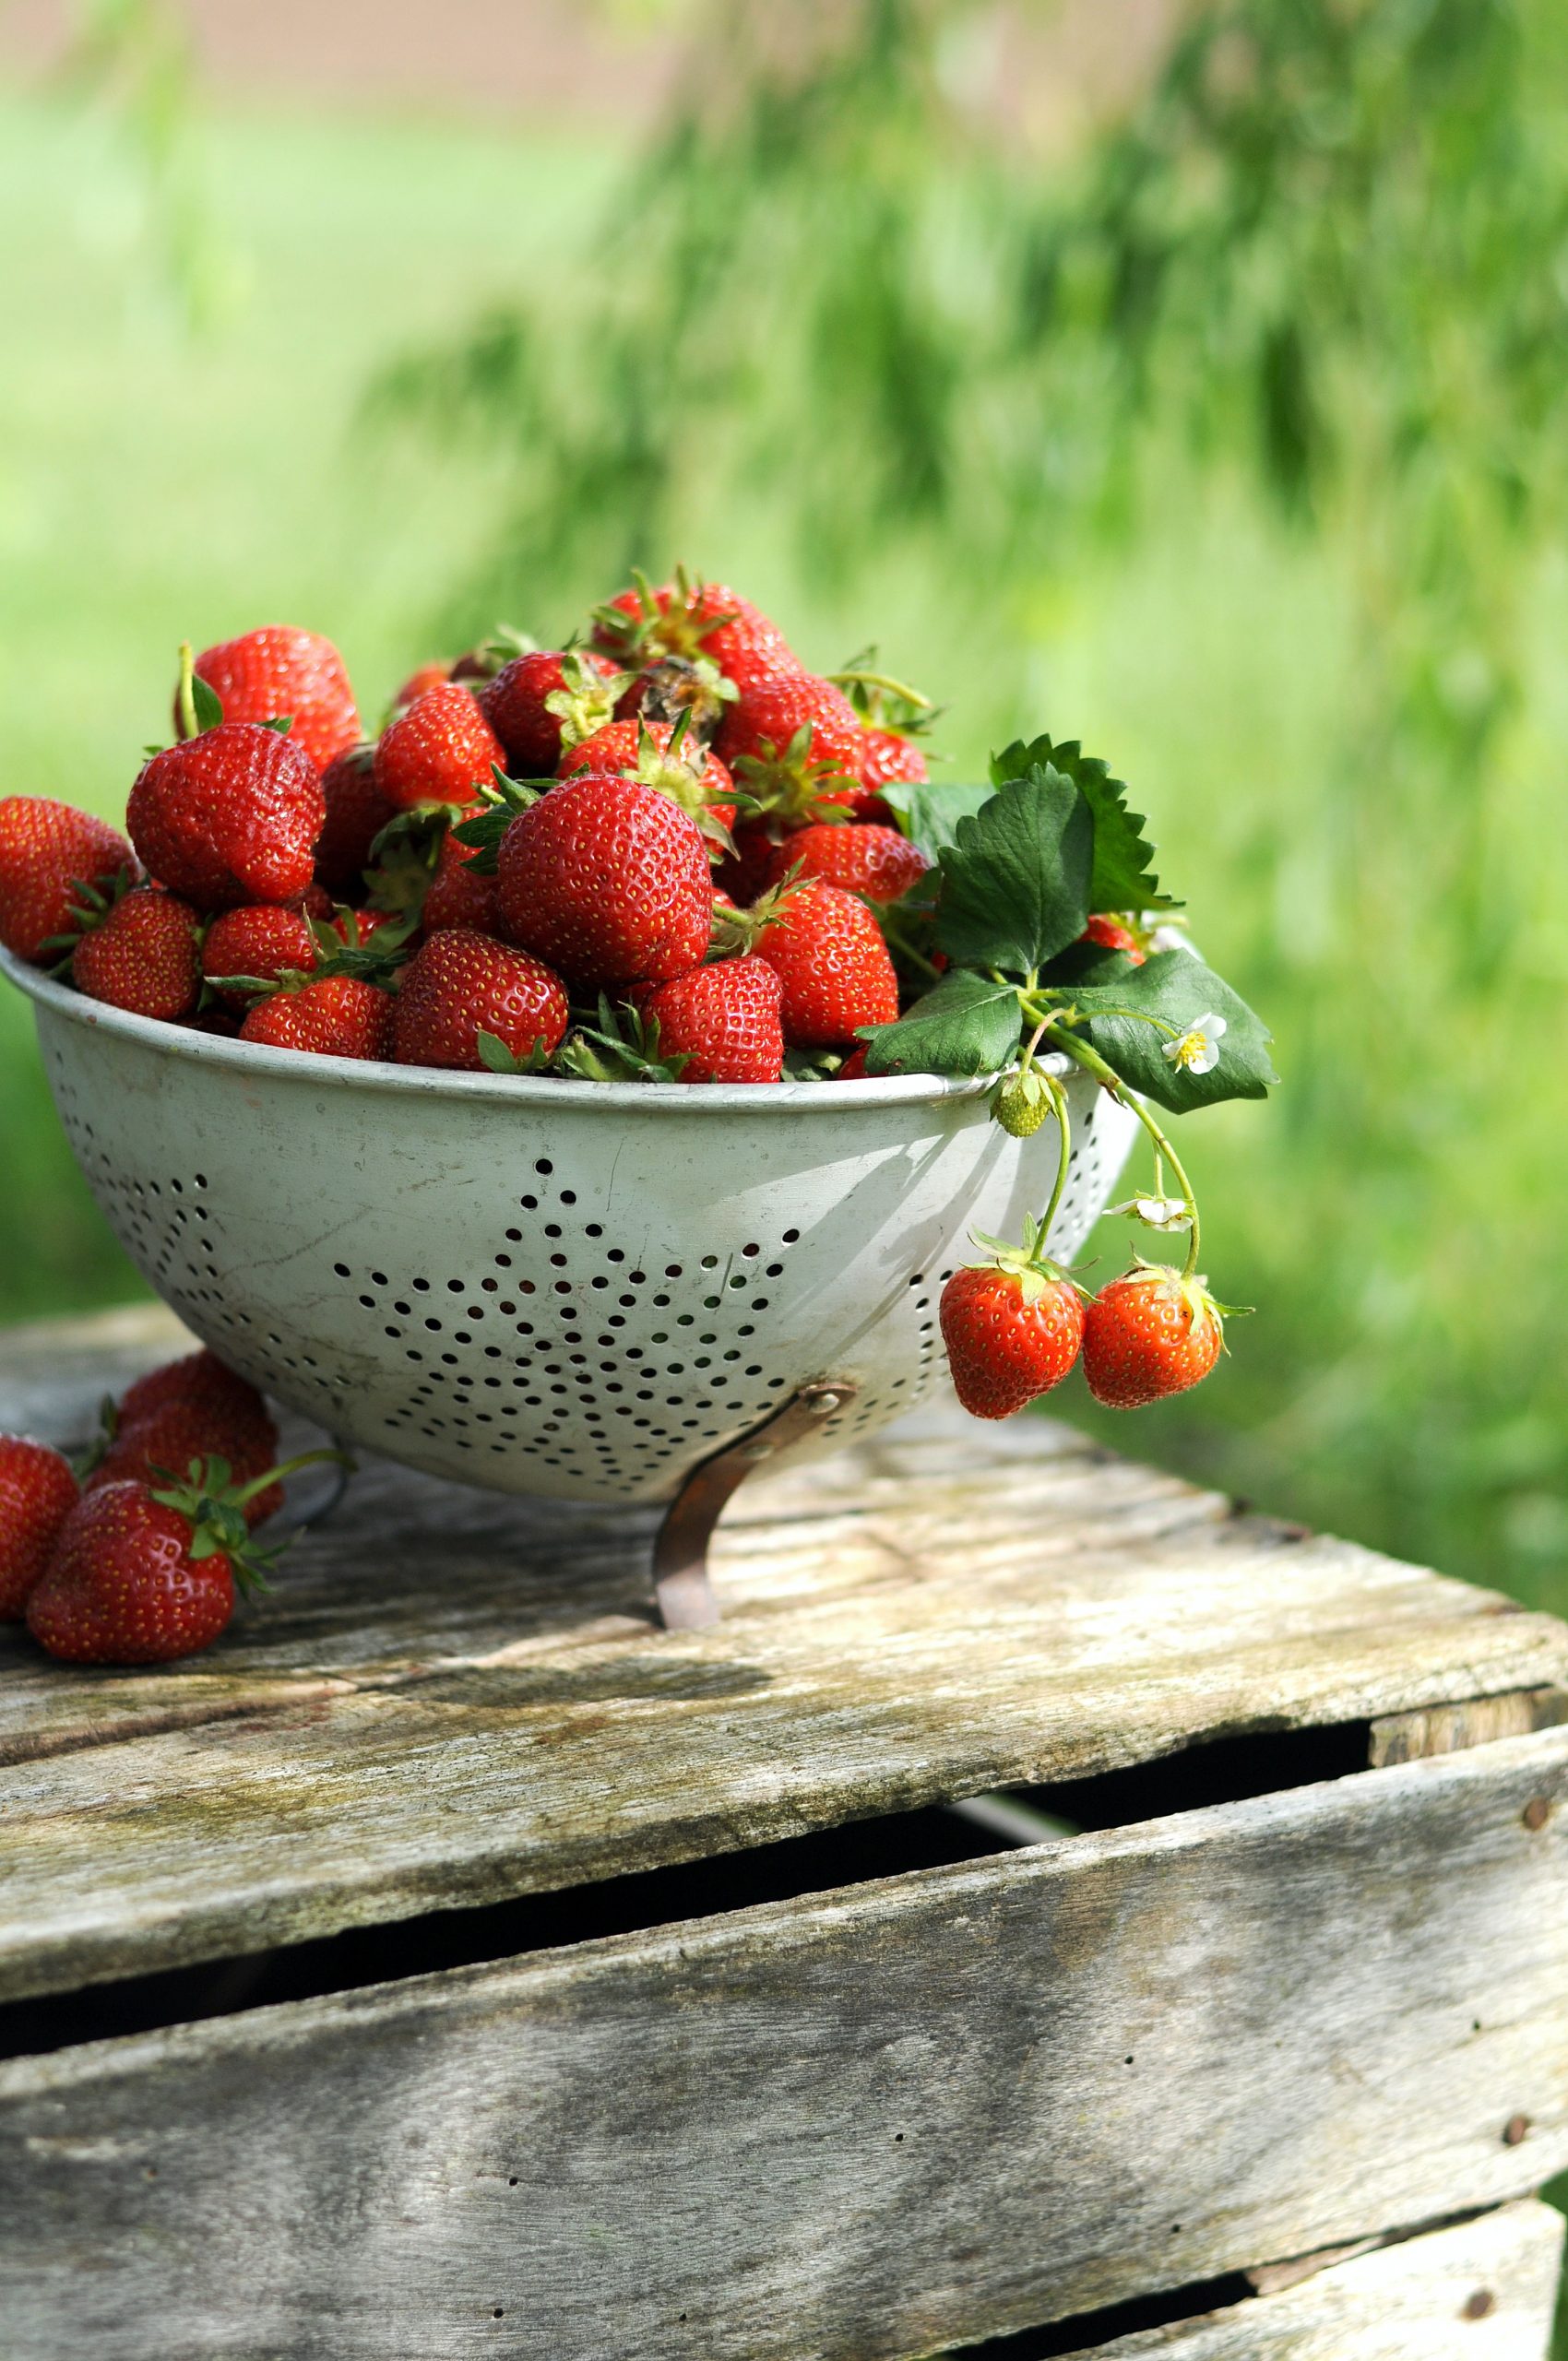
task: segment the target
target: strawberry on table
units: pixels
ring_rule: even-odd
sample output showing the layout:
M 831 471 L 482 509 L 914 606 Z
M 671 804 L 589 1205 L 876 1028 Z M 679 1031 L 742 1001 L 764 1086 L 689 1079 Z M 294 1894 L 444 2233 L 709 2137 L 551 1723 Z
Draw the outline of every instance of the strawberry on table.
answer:
M 288 736 L 258 724 L 226 721 L 151 757 L 131 789 L 127 815 L 130 837 L 150 875 L 203 911 L 215 911 L 257 902 L 288 901 L 303 894 L 312 882 L 315 849 L 327 813 L 320 774 L 305 751 Z
M 257 723 L 290 717 L 293 740 L 321 770 L 358 741 L 361 724 L 346 669 L 335 645 L 320 635 L 293 626 L 267 626 L 207 649 L 195 658 L 194 672 L 217 694 L 226 721 Z M 191 735 L 177 697 L 174 724 L 181 737 Z
M 272 1466 L 279 1446 L 278 1430 L 265 1408 L 185 1397 L 169 1401 L 130 1418 L 118 1417 L 102 1457 L 85 1480 L 85 1493 L 127 1478 L 152 1484 L 166 1476 L 182 1477 L 193 1460 L 223 1459 L 236 1482 L 246 1484 Z M 250 1498 L 243 1511 L 248 1524 L 258 1524 L 282 1505 L 281 1488 L 274 1485 Z
M 1094 1397 L 1108 1407 L 1135 1408 L 1185 1391 L 1200 1382 L 1212 1370 L 1223 1347 L 1223 1311 L 1199 1276 L 1184 1275 L 1170 1265 L 1135 1262 L 1128 1271 L 1104 1287 L 1087 1309 L 1084 1343 L 1085 1374 Z
M 802 877 L 817 877 L 883 905 L 898 900 L 932 866 L 923 853 L 897 829 L 885 825 L 818 823 L 789 834 L 770 851 L 766 883 L 777 885 L 797 865 Z
M 154 886 L 140 886 L 122 896 L 81 936 L 72 955 L 72 977 L 78 990 L 98 1001 L 140 1015 L 175 1022 L 196 1007 L 201 982 L 199 914 L 184 901 Z
M 205 1348 L 153 1368 L 133 1382 L 120 1397 L 117 1406 L 118 1423 L 123 1427 L 173 1401 L 188 1400 L 219 1411 L 266 1416 L 261 1392 L 208 1349 Z
M 120 832 L 94 816 L 51 799 L 18 795 L 0 798 L 0 942 L 19 958 L 36 962 L 48 945 L 77 931 L 85 886 L 107 896 L 120 876 L 133 877 L 138 869 L 131 846 Z
M 757 935 L 756 953 L 775 969 L 782 985 L 782 1021 L 786 1041 L 796 1048 L 835 1048 L 852 1044 L 859 1027 L 895 1021 L 898 1009 L 897 980 L 887 948 L 873 914 L 858 896 L 815 878 L 783 889 L 771 919 Z
M 422 804 L 467 805 L 474 801 L 480 785 L 488 784 L 496 766 L 505 767 L 505 752 L 472 690 L 454 682 L 432 687 L 389 723 L 377 743 L 374 759 L 374 785 L 386 801 L 398 811 Z
M 391 1060 L 395 1003 L 391 993 L 370 982 L 346 975 L 309 979 L 294 989 L 284 989 L 254 1005 L 240 1027 L 240 1039 L 311 1054 L 375 1061 Z
M 44 1572 L 59 1532 L 78 1496 L 77 1481 L 66 1459 L 48 1445 L 25 1438 L 0 1434 L 0 1621 L 21 1620 L 29 1594 Z
M 769 1084 L 780 1080 L 785 1043 L 780 1015 L 782 988 L 777 974 L 761 957 L 748 955 L 715 960 L 659 986 L 641 999 L 641 1014 L 649 1032 L 657 1023 L 657 1054 L 661 1058 L 685 1055 L 678 1077 L 683 1084 Z
M 709 944 L 713 923 L 713 887 L 706 840 L 695 822 L 664 793 L 633 779 L 588 773 L 562 783 L 512 820 L 501 843 L 497 863 L 501 908 L 507 934 L 575 985 L 609 989 L 637 981 L 663 981 L 700 963 Z
M 484 715 L 505 750 L 505 763 L 516 777 L 536 778 L 554 773 L 565 751 L 610 721 L 624 682 L 611 660 L 591 650 L 527 652 L 505 664 L 478 694 Z
M 552 1057 L 564 1037 L 571 1011 L 558 976 L 531 955 L 471 930 L 449 929 L 432 935 L 404 973 L 396 1005 L 393 1055 L 402 1063 L 481 1072 L 488 1065 L 480 1037 L 488 1035 L 518 1064 Z
M 321 777 L 327 815 L 315 847 L 315 880 L 334 894 L 352 890 L 368 863 L 374 839 L 394 815 L 394 807 L 375 786 L 374 745 L 360 742 L 334 759 Z

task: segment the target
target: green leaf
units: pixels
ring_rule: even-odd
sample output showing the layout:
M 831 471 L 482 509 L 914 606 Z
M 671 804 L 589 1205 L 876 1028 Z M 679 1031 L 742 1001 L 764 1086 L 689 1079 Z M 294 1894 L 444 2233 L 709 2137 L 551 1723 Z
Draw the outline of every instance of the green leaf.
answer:
M 204 732 L 221 724 L 224 718 L 222 704 L 217 693 L 198 672 L 192 677 L 193 704 L 198 732 Z
M 476 1035 L 476 1047 L 485 1068 L 490 1072 L 516 1076 L 542 1074 L 548 1071 L 552 1062 L 550 1053 L 545 1050 L 542 1037 L 536 1038 L 526 1057 L 519 1057 L 494 1033 L 480 1028 Z
M 992 1074 L 1004 1068 L 1018 1051 L 1021 1013 L 1016 990 L 964 969 L 953 969 L 897 1022 L 861 1028 L 859 1037 L 868 1044 L 866 1074 L 873 1077 L 917 1072 L 965 1076 Z
M 1050 767 L 1075 780 L 1094 815 L 1095 837 L 1090 908 L 1094 911 L 1149 911 L 1182 907 L 1161 892 L 1152 866 L 1154 849 L 1143 834 L 1145 818 L 1130 810 L 1126 785 L 1112 776 L 1104 761 L 1085 755 L 1078 741 L 1054 742 L 1045 734 L 1028 743 L 1017 740 L 992 759 L 992 776 L 998 787 L 1033 769 Z
M 292 731 L 294 716 L 291 715 L 273 717 L 266 720 L 261 726 L 280 735 L 287 736 Z
M 1081 934 L 1088 916 L 1095 829 L 1089 806 L 1075 782 L 1052 768 L 1033 768 L 992 795 L 977 813 L 959 821 L 953 842 L 940 853 L 941 890 L 935 935 L 940 947 L 957 964 L 1024 973 L 1037 969 Z
M 995 788 L 983 784 L 892 782 L 880 789 L 884 800 L 893 811 L 904 834 L 934 861 L 939 852 L 954 840 L 959 820 L 976 815 L 992 798 Z
M 1091 1021 L 1080 1029 L 1089 1043 L 1130 1087 L 1179 1114 L 1233 1097 L 1262 1098 L 1277 1079 L 1269 1054 L 1270 1038 L 1261 1019 L 1233 990 L 1189 950 L 1177 949 L 1158 954 L 1114 983 L 1074 990 L 1073 1005 Z M 1218 1062 L 1202 1074 L 1176 1064 L 1163 1054 L 1169 1040 L 1210 1013 L 1223 1019 L 1227 1030 L 1218 1038 Z

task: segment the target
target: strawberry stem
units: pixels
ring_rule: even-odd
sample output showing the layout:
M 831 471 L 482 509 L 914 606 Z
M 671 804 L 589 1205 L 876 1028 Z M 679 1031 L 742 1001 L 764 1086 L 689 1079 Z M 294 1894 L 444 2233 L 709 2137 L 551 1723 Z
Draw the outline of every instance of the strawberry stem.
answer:
M 1196 1272 L 1200 1250 L 1200 1216 L 1194 1189 L 1176 1150 L 1143 1101 L 1130 1091 L 1106 1062 L 1087 1045 L 1054 1025 L 1048 1033 L 1051 1042 L 1093 1075 L 1123 1105 L 1134 1114 L 1149 1136 L 1157 1156 L 1168 1161 L 1182 1193 L 1190 1226 L 1189 1246 L 1182 1275 L 1191 1279 Z
M 199 735 L 194 692 L 194 654 L 190 642 L 184 641 L 180 646 L 180 671 L 178 694 L 178 708 L 181 737 L 188 740 Z
M 1052 1192 L 1040 1223 L 1039 1236 L 1042 1252 L 1046 1246 L 1066 1187 L 1071 1158 L 1071 1127 L 1065 1095 L 1054 1075 L 1043 1075 L 1059 1131 L 1059 1162 Z M 1035 1042 L 1031 1042 L 1028 1055 L 1032 1057 Z
M 268 1470 L 247 1484 L 231 1489 L 227 1496 L 230 1505 L 240 1509 L 272 1486 L 280 1483 L 303 1468 L 312 1465 L 331 1462 L 351 1471 L 354 1465 L 351 1456 L 339 1450 L 322 1447 L 299 1455 Z

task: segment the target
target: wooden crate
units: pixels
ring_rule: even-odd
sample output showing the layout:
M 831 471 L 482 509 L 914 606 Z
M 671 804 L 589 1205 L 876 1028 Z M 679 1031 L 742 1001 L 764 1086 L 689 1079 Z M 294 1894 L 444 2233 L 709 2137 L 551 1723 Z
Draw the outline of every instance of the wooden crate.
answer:
M 715 1554 L 727 1619 L 710 1632 L 663 1634 L 648 1614 L 646 1524 L 534 1510 L 374 1467 L 295 1553 L 273 1597 L 206 1658 L 143 1673 L 66 1673 L 8 1637 L 0 1695 L 0 2349 L 8 2360 L 542 2355 L 552 2361 L 897 2361 L 957 2348 L 1206 2361 L 1542 2361 L 1562 2226 L 1530 2194 L 1568 2165 L 1568 1628 L 1487 1593 L 1260 1518 L 1039 1421 L 995 1432 L 934 1421 L 741 1494 Z M 160 1314 L 6 1338 L 0 1422 L 74 1440 L 103 1391 L 179 1343 Z

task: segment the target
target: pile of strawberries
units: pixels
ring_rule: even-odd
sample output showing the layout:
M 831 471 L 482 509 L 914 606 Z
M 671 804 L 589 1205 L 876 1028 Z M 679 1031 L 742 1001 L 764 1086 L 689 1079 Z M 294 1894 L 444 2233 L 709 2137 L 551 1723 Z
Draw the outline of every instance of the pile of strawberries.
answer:
M 125 835 L 60 802 L 18 796 L 0 801 L 0 941 L 23 958 L 54 965 L 86 994 L 137 1014 L 303 1052 L 454 1069 L 766 1086 L 791 1073 L 859 1074 L 858 1029 L 898 1016 L 901 983 L 882 919 L 931 865 L 897 826 L 881 789 L 926 777 L 911 727 L 926 718 L 923 699 L 861 668 L 830 680 L 808 672 L 769 619 L 731 590 L 680 576 L 658 590 L 639 582 L 594 611 L 581 644 L 543 651 L 508 632 L 448 666 L 426 665 L 402 686 L 374 742 L 363 741 L 354 694 L 338 650 L 315 633 L 267 627 L 186 658 L 175 707 L 176 742 L 147 759 L 129 793 Z

